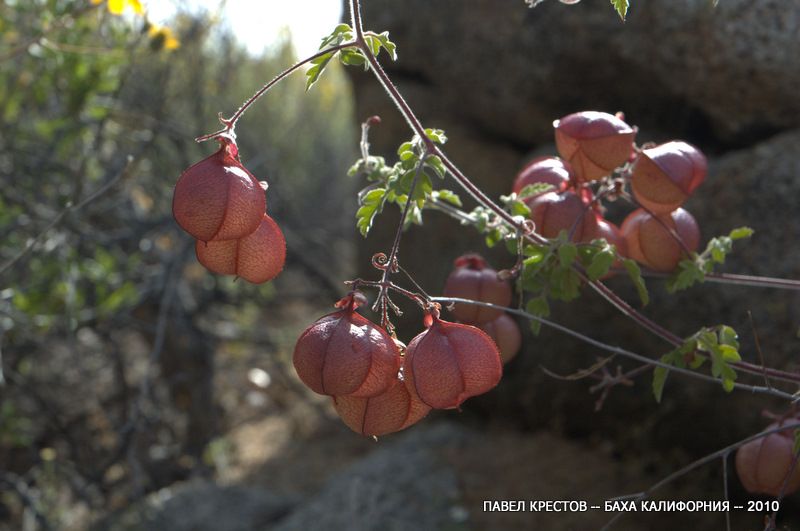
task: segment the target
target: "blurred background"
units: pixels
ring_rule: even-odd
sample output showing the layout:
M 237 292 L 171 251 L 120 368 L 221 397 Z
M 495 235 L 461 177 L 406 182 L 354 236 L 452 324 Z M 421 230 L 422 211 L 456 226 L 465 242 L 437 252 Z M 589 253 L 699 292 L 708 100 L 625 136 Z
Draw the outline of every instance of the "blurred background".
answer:
M 217 112 L 228 116 L 263 83 L 314 49 L 343 14 L 339 0 L 266 1 L 1 0 L 0 10 L 0 530 L 487 529 L 597 529 L 613 515 L 601 513 L 483 513 L 483 500 L 572 499 L 598 501 L 641 491 L 672 471 L 766 426 L 761 410 L 784 413 L 782 403 L 671 377 L 661 405 L 652 400 L 649 374 L 604 396 L 589 391 L 595 380 L 560 381 L 541 369 L 567 375 L 594 364 L 602 354 L 549 331 L 530 336 L 495 391 L 466 403 L 462 412 L 438 412 L 410 430 L 374 442 L 350 432 L 336 417 L 328 401 L 306 390 L 294 374 L 290 358 L 297 335 L 342 296 L 344 279 L 375 276 L 369 258 L 389 247 L 398 213 L 388 210 L 365 241 L 355 231 L 356 191 L 364 185 L 345 173 L 358 156 L 359 122 L 376 113 L 384 120 L 371 134 L 372 151 L 391 162 L 397 146 L 411 135 L 369 72 L 346 72 L 334 63 L 308 93 L 302 75 L 290 77 L 252 107 L 236 128 L 243 164 L 269 185 L 268 210 L 287 236 L 288 256 L 284 273 L 264 287 L 213 275 L 196 263 L 191 239 L 176 226 L 170 212 L 172 188 L 183 169 L 214 151 L 194 137 L 218 129 Z M 448 131 L 447 153 L 492 196 L 508 193 L 517 170 L 533 155 L 554 154 L 551 120 L 579 110 L 621 111 L 640 128 L 639 141 L 680 138 L 700 146 L 712 162 L 708 179 L 686 206 L 696 215 L 706 239 L 745 224 L 757 229 L 755 238 L 735 252 L 726 271 L 800 279 L 796 198 L 800 189 L 800 104 L 799 100 L 800 8 L 777 1 L 722 0 L 715 10 L 707 0 L 635 2 L 624 26 L 605 1 L 566 6 L 552 0 L 530 10 L 522 0 L 366 1 L 367 28 L 391 33 L 400 54 L 389 73 L 427 126 Z M 647 314 L 680 335 L 689 335 L 704 325 L 730 324 L 740 331 L 747 361 L 758 362 L 747 312 L 751 310 L 768 366 L 797 370 L 799 301 L 793 293 L 708 285 L 669 298 L 655 279 Z M 401 247 L 401 261 L 429 293 L 439 293 L 456 255 L 484 249 L 481 237 L 448 219 L 427 213 L 425 230 L 410 230 Z M 656 358 L 668 349 L 589 294 L 570 306 L 554 307 L 554 318 L 588 334 Z M 730 462 L 702 468 L 660 492 L 659 499 L 722 499 L 725 472 L 732 501 L 752 499 L 739 486 Z M 725 528 L 722 513 L 627 514 L 614 529 Z M 785 500 L 779 523 L 788 530 L 800 526 L 797 496 Z M 733 529 L 761 529 L 763 514 L 734 513 Z M 398 323 L 406 341 L 422 328 L 412 308 Z M 498 269 L 514 265 L 510 255 L 492 251 L 489 258 Z M 609 283 L 630 301 L 636 295 L 622 278 Z

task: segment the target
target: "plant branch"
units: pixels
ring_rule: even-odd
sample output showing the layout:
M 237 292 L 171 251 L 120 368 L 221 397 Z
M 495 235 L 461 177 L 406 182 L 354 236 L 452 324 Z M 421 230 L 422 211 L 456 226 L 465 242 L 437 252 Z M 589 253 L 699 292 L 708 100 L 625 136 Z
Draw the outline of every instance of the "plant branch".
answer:
M 554 329 L 603 350 L 645 363 L 650 366 L 659 367 L 695 378 L 717 384 L 721 383 L 720 379 L 690 370 L 674 366 L 619 347 L 602 342 L 565 326 L 529 313 L 521 310 L 468 299 L 444 297 L 432 297 L 431 301 L 443 303 L 457 303 L 478 305 L 502 310 L 528 319 L 537 321 L 546 326 Z M 734 383 L 734 388 L 754 393 L 770 395 L 784 399 L 791 400 L 795 398 L 792 394 L 769 387 L 755 386 L 738 383 Z
M 30 253 L 38 242 L 52 229 L 60 223 L 68 214 L 78 211 L 104 194 L 120 181 L 128 177 L 134 164 L 134 159 L 129 157 L 125 166 L 119 173 L 91 194 L 76 204 L 68 203 L 63 210 L 50 221 L 35 237 L 28 241 L 24 248 L 13 257 L 0 266 L 0 276 Z
M 275 85 L 304 65 L 331 52 L 336 52 L 346 48 L 355 46 L 357 42 L 349 41 L 320 51 L 293 65 L 279 74 L 260 89 L 252 96 L 241 105 L 230 119 L 224 119 L 220 114 L 220 121 L 226 126 L 222 129 L 196 138 L 195 142 L 202 142 L 216 138 L 224 134 L 232 132 L 239 119 L 248 109 L 255 102 Z
M 29 509 L 33 515 L 38 525 L 42 530 L 47 531 L 53 529 L 48 519 L 38 506 L 36 496 L 32 491 L 33 489 L 20 477 L 13 473 L 0 471 L 0 485 L 5 485 L 14 491 L 25 507 Z
M 605 298 L 613 304 L 630 318 L 638 322 L 647 328 L 651 327 L 659 331 L 657 335 L 668 339 L 675 348 L 683 343 L 683 339 L 648 319 L 634 309 L 602 283 L 598 282 L 594 290 L 600 290 L 601 295 L 606 294 Z M 751 374 L 758 374 L 785 382 L 800 383 L 800 374 L 765 367 L 762 359 L 761 366 L 742 361 L 730 363 L 732 366 Z M 466 213 L 454 207 L 438 201 L 429 201 L 428 203 L 433 209 L 441 211 L 464 223 L 474 223 L 473 219 Z M 595 390 L 601 389 L 607 385 L 621 382 L 629 379 L 653 367 L 639 367 L 616 377 L 611 377 L 593 388 Z M 786 285 L 783 289 L 796 289 L 792 285 L 796 284 L 800 290 L 800 282 L 786 279 L 774 279 L 763 277 L 746 277 L 754 284 L 762 280 L 766 282 L 762 285 L 777 287 L 782 283 Z M 666 277 L 669 275 L 644 271 L 643 275 Z M 583 271 L 578 268 L 578 273 L 583 275 Z M 745 277 L 744 275 L 732 275 L 738 277 Z M 625 272 L 621 269 L 616 271 Z M 585 276 L 581 276 L 586 280 Z
M 428 148 L 426 147 L 423 152 L 418 163 L 408 192 L 395 235 L 393 243 L 382 274 L 379 294 L 373 307 L 373 311 L 380 311 L 382 320 L 381 325 L 385 328 L 392 329 L 393 327 L 389 321 L 387 307 L 391 302 L 388 298 L 388 290 L 391 284 L 389 280 L 390 275 L 398 270 L 397 256 L 399 251 L 399 247 L 403 229 L 411 206 L 413 202 L 413 195 L 417 185 L 422 168 L 428 156 Z
M 705 281 L 723 284 L 756 287 L 779 289 L 795 291 L 800 291 L 800 281 L 791 279 L 736 274 L 724 273 L 713 273 L 705 273 Z M 668 278 L 672 275 L 668 273 L 663 273 L 642 269 L 642 276 L 656 278 Z

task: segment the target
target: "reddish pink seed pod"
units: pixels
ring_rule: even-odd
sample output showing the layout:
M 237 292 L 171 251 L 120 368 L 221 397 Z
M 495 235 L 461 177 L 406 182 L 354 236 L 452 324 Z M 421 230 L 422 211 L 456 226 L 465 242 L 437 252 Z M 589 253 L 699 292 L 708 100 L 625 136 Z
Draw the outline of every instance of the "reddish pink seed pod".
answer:
M 196 241 L 195 246 L 196 256 L 201 264 L 214 273 L 226 275 L 235 275 L 253 283 L 262 283 L 274 279 L 282 270 L 285 262 L 286 252 L 286 243 L 282 232 L 276 222 L 268 214 L 263 214 L 261 224 L 249 235 L 236 240 L 212 241 L 208 242 Z
M 657 219 L 642 209 L 638 209 L 629 214 L 624 221 L 620 230 L 626 244 L 627 255 L 631 258 L 655 271 L 664 272 L 670 272 L 675 269 L 685 253 L 681 245 L 667 228 L 674 230 L 685 246 L 690 251 L 696 251 L 700 241 L 700 233 L 699 228 L 695 220 L 688 211 L 680 208 L 668 214 L 660 215 Z
M 483 331 L 473 326 L 444 321 L 434 316 L 429 328 L 415 337 L 408 345 L 404 367 L 405 377 L 422 402 L 436 409 L 447 409 L 456 408 L 466 399 L 489 391 L 499 383 L 502 375 L 502 364 L 498 348 L 492 339 Z
M 609 243 L 614 245 L 620 255 L 627 256 L 627 246 L 624 238 L 623 238 L 619 227 L 613 223 L 597 215 L 594 224 L 588 224 L 583 233 L 582 242 L 589 242 L 596 239 L 604 239 Z
M 385 392 L 377 396 L 369 398 L 360 398 L 351 396 L 333 397 L 334 406 L 342 421 L 355 432 L 365 436 L 379 436 L 400 431 L 414 424 L 426 416 L 432 408 L 422 402 L 416 394 L 409 390 L 407 383 L 403 381 L 397 381 Z
M 570 190 L 561 193 L 553 192 L 543 193 L 525 202 L 531 210 L 530 218 L 534 221 L 538 233 L 547 238 L 556 238 L 563 229 L 568 233 L 572 232 L 572 241 L 581 241 L 585 231 L 593 231 L 596 220 L 595 213 L 590 204 L 590 193 L 583 198 Z
M 373 397 L 386 392 L 397 379 L 401 359 L 398 347 L 385 330 L 354 311 L 357 305 L 350 297 L 345 297 L 348 304 L 340 305 L 342 309 L 322 317 L 303 332 L 297 342 L 293 356 L 293 363 L 299 377 L 309 388 L 320 394 L 336 396 Z
M 554 122 L 556 144 L 559 154 L 570 163 L 579 181 L 586 182 L 599 179 L 627 161 L 632 153 L 636 131 L 621 119 L 607 113 L 591 111 L 584 111 L 569 115 Z
M 500 351 L 502 364 L 506 364 L 518 354 L 522 344 L 522 337 L 520 329 L 516 321 L 507 314 L 504 313 L 495 320 L 478 325 L 480 329 L 487 333 L 495 343 Z
M 513 193 L 519 194 L 526 186 L 541 183 L 549 184 L 555 187 L 555 191 L 562 191 L 566 189 L 573 178 L 572 170 L 568 163 L 557 157 L 539 157 L 528 163 L 519 173 L 515 179 L 512 188 Z
M 183 172 L 175 186 L 173 198 L 173 215 L 179 225 L 197 239 L 204 242 L 239 239 L 253 232 L 258 226 L 266 209 L 266 200 L 264 191 L 254 176 L 248 172 L 238 160 L 236 146 L 231 140 L 225 140 L 217 152 L 190 167 Z
M 632 192 L 639 203 L 656 214 L 668 213 L 681 206 L 688 196 L 704 181 L 707 171 L 706 157 L 696 147 L 681 141 L 671 141 L 643 151 L 632 166 L 631 183 Z
M 512 289 L 508 282 L 498 279 L 496 270 L 492 269 L 482 257 L 476 254 L 468 254 L 457 258 L 454 262 L 454 269 L 448 277 L 443 291 L 446 297 L 462 298 L 491 303 L 500 306 L 508 306 L 512 299 Z M 453 312 L 457 319 L 463 321 L 471 323 L 480 323 L 493 320 L 503 314 L 503 310 L 468 304 L 455 304 Z
M 793 430 L 787 429 L 750 442 L 744 445 L 737 450 L 735 461 L 736 470 L 740 480 L 747 491 L 756 494 L 764 494 L 777 497 L 786 481 L 786 486 L 783 492 L 786 496 L 800 489 L 800 464 L 792 470 L 793 452 Z M 777 423 L 769 425 L 766 431 L 781 427 L 784 423 Z

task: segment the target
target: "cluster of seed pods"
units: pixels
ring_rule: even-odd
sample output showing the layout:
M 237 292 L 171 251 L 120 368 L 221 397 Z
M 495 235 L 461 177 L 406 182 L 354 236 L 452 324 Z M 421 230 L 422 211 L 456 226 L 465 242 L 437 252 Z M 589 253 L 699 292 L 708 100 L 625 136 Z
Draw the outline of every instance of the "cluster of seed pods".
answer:
M 426 330 L 413 338 L 407 347 L 387 333 L 385 329 L 357 313 L 356 309 L 367 301 L 360 292 L 352 292 L 336 304 L 338 310 L 319 319 L 302 333 L 295 346 L 293 363 L 300 380 L 316 393 L 332 396 L 335 409 L 348 427 L 365 436 L 379 436 L 402 430 L 424 418 L 431 409 L 454 409 L 469 397 L 484 393 L 496 386 L 503 374 L 498 348 L 486 333 L 475 327 L 441 320 L 435 308 L 425 315 Z
M 512 303 L 512 289 L 508 282 L 499 278 L 497 271 L 491 268 L 482 256 L 475 254 L 466 254 L 454 260 L 454 269 L 447 278 L 443 293 L 446 297 L 461 298 L 484 302 L 506 307 Z M 475 326 L 487 333 L 498 346 L 503 364 L 507 363 L 519 352 L 522 341 L 521 331 L 515 320 L 502 310 L 484 306 L 458 303 L 453 306 L 453 313 L 459 322 Z
M 705 156 L 695 147 L 681 141 L 673 141 L 637 151 L 634 142 L 636 131 L 618 116 L 594 111 L 585 111 L 572 114 L 554 122 L 556 144 L 560 157 L 540 157 L 527 164 L 516 177 L 511 191 L 519 193 L 528 185 L 543 183 L 552 185 L 556 189 L 525 198 L 538 232 L 548 238 L 555 238 L 564 229 L 574 242 L 587 242 L 602 237 L 615 246 L 620 255 L 629 257 L 655 271 L 672 272 L 685 255 L 696 250 L 700 241 L 699 227 L 691 214 L 680 207 L 705 178 L 707 167 Z M 611 175 L 620 168 L 626 168 L 632 194 L 641 207 L 630 213 L 619 227 L 604 218 L 600 198 L 595 198 L 587 184 Z
M 240 162 L 235 141 L 231 137 L 221 136 L 219 150 L 210 156 L 186 169 L 177 180 L 173 196 L 173 214 L 178 224 L 196 239 L 195 248 L 198 261 L 213 273 L 238 276 L 252 283 L 262 283 L 274 279 L 282 270 L 286 254 L 286 242 L 281 230 L 275 222 L 266 212 L 266 182 L 259 182 Z

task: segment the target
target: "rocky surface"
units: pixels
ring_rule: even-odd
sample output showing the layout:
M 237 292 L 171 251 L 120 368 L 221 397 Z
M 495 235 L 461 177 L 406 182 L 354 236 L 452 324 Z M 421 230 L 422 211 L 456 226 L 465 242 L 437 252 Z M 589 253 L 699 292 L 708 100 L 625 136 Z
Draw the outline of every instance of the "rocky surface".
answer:
M 249 480 L 234 487 L 220 487 L 208 482 L 193 482 L 156 493 L 124 513 L 102 523 L 97 529 L 127 531 L 169 530 L 216 531 L 304 531 L 322 529 L 333 531 L 389 530 L 394 531 L 446 531 L 540 529 L 559 531 L 602 528 L 615 514 L 605 511 L 605 500 L 646 490 L 673 470 L 666 466 L 650 466 L 635 453 L 617 454 L 609 444 L 596 441 L 578 442 L 549 432 L 523 433 L 496 426 L 474 429 L 459 423 L 430 419 L 403 433 L 387 436 L 372 444 L 370 452 L 343 468 L 318 469 L 314 475 L 326 482 L 302 496 L 281 494 L 291 484 L 273 480 L 274 473 L 294 474 L 299 485 L 305 484 L 303 456 L 282 453 L 266 468 L 250 470 Z M 666 531 L 691 526 L 702 529 L 722 528 L 725 517 L 720 513 L 688 513 L 628 512 L 611 528 L 617 531 L 649 530 Z M 706 500 L 722 498 L 721 467 L 716 462 L 652 493 L 652 500 Z M 344 430 L 326 431 L 308 440 L 297 441 L 311 448 L 331 448 L 331 443 L 341 451 L 348 443 L 360 448 L 360 437 Z M 529 503 L 544 500 L 586 501 L 586 511 L 531 511 Z M 525 511 L 484 511 L 484 501 L 522 501 Z M 737 514 L 732 529 L 758 529 L 760 514 Z M 730 499 L 737 504 L 746 498 L 734 480 L 730 483 Z M 797 507 L 788 499 L 783 505 L 787 517 Z M 334 466 L 337 454 L 328 453 L 328 461 Z M 779 524 L 795 525 L 792 519 L 782 519 Z M 255 487 L 254 483 L 272 484 L 270 488 Z
M 220 486 L 204 479 L 176 484 L 150 495 L 140 503 L 130 506 L 123 513 L 113 515 L 93 528 L 98 531 L 249 531 L 262 528 L 286 515 L 293 507 L 296 500 L 258 488 L 243 485 L 233 486 Z
M 386 67 L 426 126 L 446 128 L 450 138 L 445 148 L 453 161 L 494 198 L 508 191 L 516 172 L 532 154 L 553 154 L 551 121 L 562 115 L 584 109 L 623 110 L 630 122 L 640 127 L 639 141 L 681 138 L 694 143 L 710 156 L 709 177 L 686 205 L 699 222 L 705 240 L 746 224 L 757 230 L 752 241 L 740 243 L 723 271 L 800 279 L 800 259 L 796 246 L 800 236 L 796 198 L 800 196 L 800 101 L 795 95 L 800 79 L 796 61 L 799 50 L 800 5 L 778 1 L 723 0 L 713 9 L 709 0 L 658 0 L 634 2 L 628 21 L 623 25 L 606 2 L 583 2 L 570 7 L 551 0 L 530 11 L 521 1 L 455 0 L 394 2 L 369 0 L 363 10 L 367 27 L 389 31 L 398 45 L 399 61 Z M 716 386 L 671 376 L 662 405 L 655 404 L 650 391 L 650 374 L 643 375 L 630 387 L 614 388 L 596 414 L 595 407 L 600 394 L 588 392 L 594 380 L 560 381 L 542 372 L 542 366 L 564 376 L 595 363 L 603 352 L 546 330 L 537 338 L 527 337 L 523 353 L 509 365 L 499 389 L 468 404 L 465 410 L 506 419 L 528 428 L 548 426 L 579 437 L 605 437 L 623 451 L 665 451 L 651 459 L 680 459 L 712 450 L 762 427 L 761 409 L 782 410 L 780 402 L 743 393 L 726 394 Z M 747 311 L 751 311 L 768 365 L 796 369 L 800 301 L 794 292 L 708 284 L 668 297 L 660 280 L 650 280 L 652 303 L 643 312 L 682 337 L 705 325 L 730 324 L 741 333 L 744 358 L 758 361 Z M 482 239 L 449 219 L 428 214 L 425 230 L 411 230 L 403 239 L 399 260 L 430 293 L 440 290 L 456 256 L 470 250 L 485 252 Z M 670 349 L 589 293 L 575 304 L 554 306 L 553 319 L 595 337 L 656 358 Z M 370 74 L 354 74 L 358 117 L 380 114 L 384 122 L 373 132 L 372 151 L 389 156 L 410 133 Z M 368 275 L 369 256 L 389 247 L 396 220 L 392 211 L 381 218 L 359 251 L 362 277 Z M 417 311 L 410 310 L 400 323 L 401 337 L 410 337 L 422 328 Z M 629 300 L 637 300 L 624 278 L 607 282 Z M 489 253 L 496 267 L 511 267 L 514 259 L 502 251 Z M 620 222 L 626 209 L 614 206 L 610 218 Z M 632 366 L 615 359 L 608 370 Z
M 800 6 L 779 0 L 728 0 L 713 8 L 710 0 L 653 0 L 634 3 L 626 23 L 622 24 L 607 2 L 584 2 L 570 7 L 551 0 L 534 9 L 526 9 L 521 1 L 499 3 L 493 0 L 411 0 L 400 5 L 389 0 L 369 0 L 364 7 L 365 23 L 369 29 L 389 30 L 399 46 L 400 62 L 388 66 L 402 83 L 423 86 L 421 99 L 433 99 L 476 129 L 498 138 L 522 146 L 548 138 L 547 126 L 554 117 L 583 108 L 622 109 L 639 125 L 664 126 L 677 133 L 687 128 L 697 129 L 693 136 L 710 136 L 719 141 L 746 141 L 800 125 L 800 102 L 795 96 L 800 79 L 796 58 L 800 52 Z
M 297 531 L 315 529 L 374 531 L 381 530 L 396 531 L 418 529 L 469 529 L 466 525 L 467 515 L 460 501 L 460 492 L 455 471 L 438 455 L 441 447 L 458 447 L 469 435 L 462 429 L 447 424 L 409 432 L 406 436 L 394 441 L 387 436 L 379 449 L 342 472 L 332 477 L 317 495 L 306 501 L 301 508 L 275 527 L 274 531 Z

